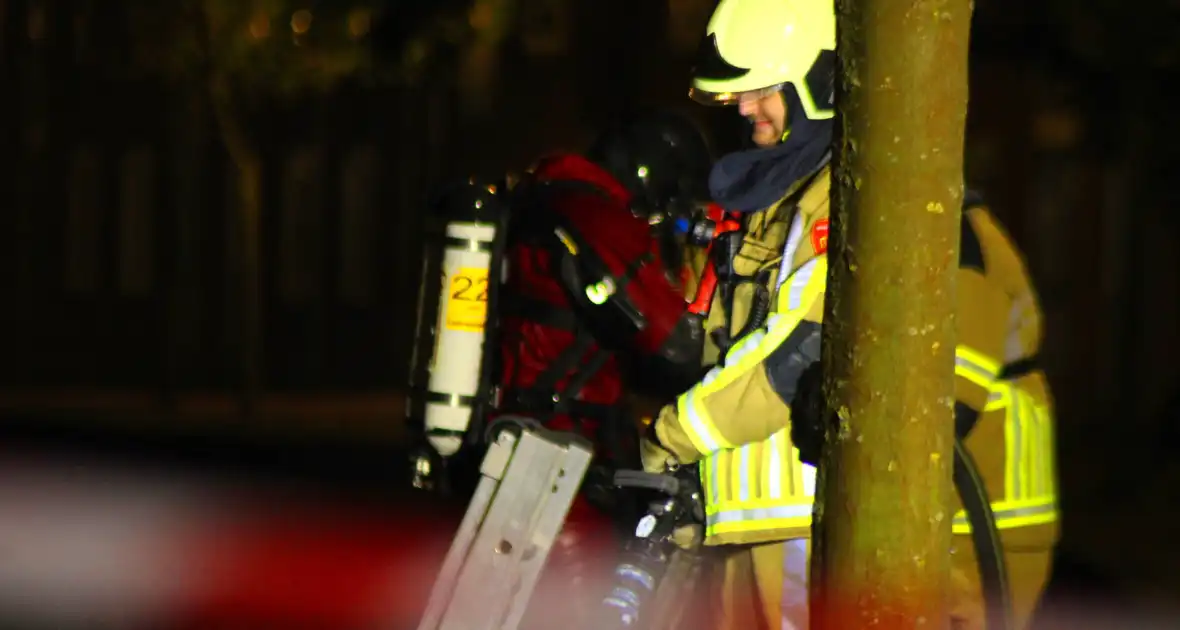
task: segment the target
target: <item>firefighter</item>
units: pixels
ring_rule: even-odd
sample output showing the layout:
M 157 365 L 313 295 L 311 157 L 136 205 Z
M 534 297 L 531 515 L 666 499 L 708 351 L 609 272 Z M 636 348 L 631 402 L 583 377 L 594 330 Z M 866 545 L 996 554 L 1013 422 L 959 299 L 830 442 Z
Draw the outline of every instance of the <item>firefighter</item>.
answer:
M 807 628 L 807 542 L 810 536 L 816 457 L 823 436 L 814 418 L 791 418 L 802 375 L 818 361 L 826 277 L 830 159 L 834 115 L 835 19 L 833 0 L 722 0 L 711 17 L 689 97 L 709 105 L 733 105 L 749 123 L 751 148 L 719 158 L 708 180 L 713 199 L 728 210 L 746 214 L 745 238 L 733 259 L 726 262 L 717 303 L 705 326 L 715 331 L 704 358 L 714 365 L 703 378 L 662 410 L 641 444 L 645 469 L 656 473 L 671 465 L 698 464 L 706 503 L 704 543 L 719 554 L 716 586 L 721 597 L 719 628 Z M 1017 251 L 986 207 L 970 200 L 965 204 L 958 304 L 959 340 L 956 356 L 956 425 L 982 473 L 1003 543 L 1017 628 L 1024 626 L 1046 579 L 1057 531 L 1051 397 L 1036 358 L 1042 339 L 1042 320 L 1035 293 Z M 959 626 L 976 627 L 981 623 L 979 576 L 965 516 L 958 502 L 954 507 L 954 618 Z
M 664 400 L 684 388 L 699 376 L 699 329 L 684 323 L 686 308 L 676 247 L 672 246 L 666 226 L 707 198 L 706 180 L 712 160 L 703 136 L 689 121 L 670 114 L 655 112 L 624 121 L 601 134 L 586 154 L 560 153 L 541 158 L 511 190 L 512 212 L 498 332 L 500 355 L 498 412 L 536 417 L 550 429 L 580 432 L 595 443 L 596 459 L 549 558 L 546 583 L 570 583 L 596 567 L 587 566 L 588 559 L 610 557 L 594 551 L 615 545 L 617 525 L 634 525 L 629 503 L 614 490 L 611 475 L 616 467 L 634 468 L 639 465 L 637 433 L 623 383 Z

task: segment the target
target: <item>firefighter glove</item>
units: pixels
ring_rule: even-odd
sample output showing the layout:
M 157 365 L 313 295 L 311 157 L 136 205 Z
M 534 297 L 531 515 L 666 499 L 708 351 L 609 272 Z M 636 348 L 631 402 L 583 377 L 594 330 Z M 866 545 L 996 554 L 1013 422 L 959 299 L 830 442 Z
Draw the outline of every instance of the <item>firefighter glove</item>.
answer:
M 826 438 L 827 420 L 830 416 L 823 396 L 822 385 L 822 371 L 820 363 L 816 361 L 807 368 L 799 378 L 796 393 L 791 405 L 791 441 L 799 449 L 801 461 L 812 466 L 818 465 Z
M 660 444 L 654 430 L 655 425 L 653 421 L 646 434 L 641 440 L 640 449 L 643 468 L 645 472 L 656 474 L 663 474 L 668 472 L 678 464 L 677 458 Z
M 677 527 L 672 533 L 671 540 L 678 547 L 685 550 L 691 550 L 699 548 L 703 541 L 704 535 L 704 530 L 703 525 L 694 523 L 695 524 L 688 524 Z

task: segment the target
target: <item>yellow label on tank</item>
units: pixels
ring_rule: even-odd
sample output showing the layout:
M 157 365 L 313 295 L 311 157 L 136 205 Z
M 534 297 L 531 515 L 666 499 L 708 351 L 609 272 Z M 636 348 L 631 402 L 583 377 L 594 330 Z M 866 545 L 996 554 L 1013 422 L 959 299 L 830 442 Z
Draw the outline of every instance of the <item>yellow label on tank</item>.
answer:
M 473 332 L 481 332 L 484 328 L 487 316 L 488 269 L 463 267 L 449 278 L 449 292 L 447 300 L 445 326 L 450 330 Z

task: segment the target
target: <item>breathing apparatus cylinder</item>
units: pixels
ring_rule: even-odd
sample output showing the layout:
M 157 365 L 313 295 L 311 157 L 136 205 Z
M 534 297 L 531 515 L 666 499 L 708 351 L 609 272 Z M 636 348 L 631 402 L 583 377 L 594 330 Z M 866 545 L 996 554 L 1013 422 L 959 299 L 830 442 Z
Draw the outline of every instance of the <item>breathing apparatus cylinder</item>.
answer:
M 490 340 L 498 288 L 502 278 L 492 270 L 503 269 L 503 236 L 509 212 L 496 186 L 470 180 L 445 189 L 436 199 L 428 226 L 421 301 L 432 301 L 432 305 L 420 305 L 416 355 L 430 354 L 426 365 L 415 356 L 412 372 L 416 381 L 411 384 L 416 399 L 410 410 L 410 414 L 421 414 L 426 440 L 443 459 L 455 455 L 463 445 L 471 430 L 478 431 L 491 400 L 491 369 L 494 362 L 488 350 L 494 347 Z M 438 279 L 436 301 L 429 289 L 432 277 Z M 434 322 L 428 330 L 424 323 Z

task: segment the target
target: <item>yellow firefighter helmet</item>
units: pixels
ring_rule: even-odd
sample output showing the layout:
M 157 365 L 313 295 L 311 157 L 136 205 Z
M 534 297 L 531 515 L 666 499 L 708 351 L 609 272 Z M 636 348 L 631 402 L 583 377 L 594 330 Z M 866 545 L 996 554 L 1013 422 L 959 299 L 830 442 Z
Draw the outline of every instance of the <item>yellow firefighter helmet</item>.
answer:
M 777 91 L 789 82 L 794 86 L 807 118 L 817 121 L 833 117 L 836 32 L 834 0 L 721 0 L 711 18 L 697 63 L 693 71 L 693 82 L 689 94 L 696 101 L 713 105 L 730 105 L 749 98 L 758 98 Z

